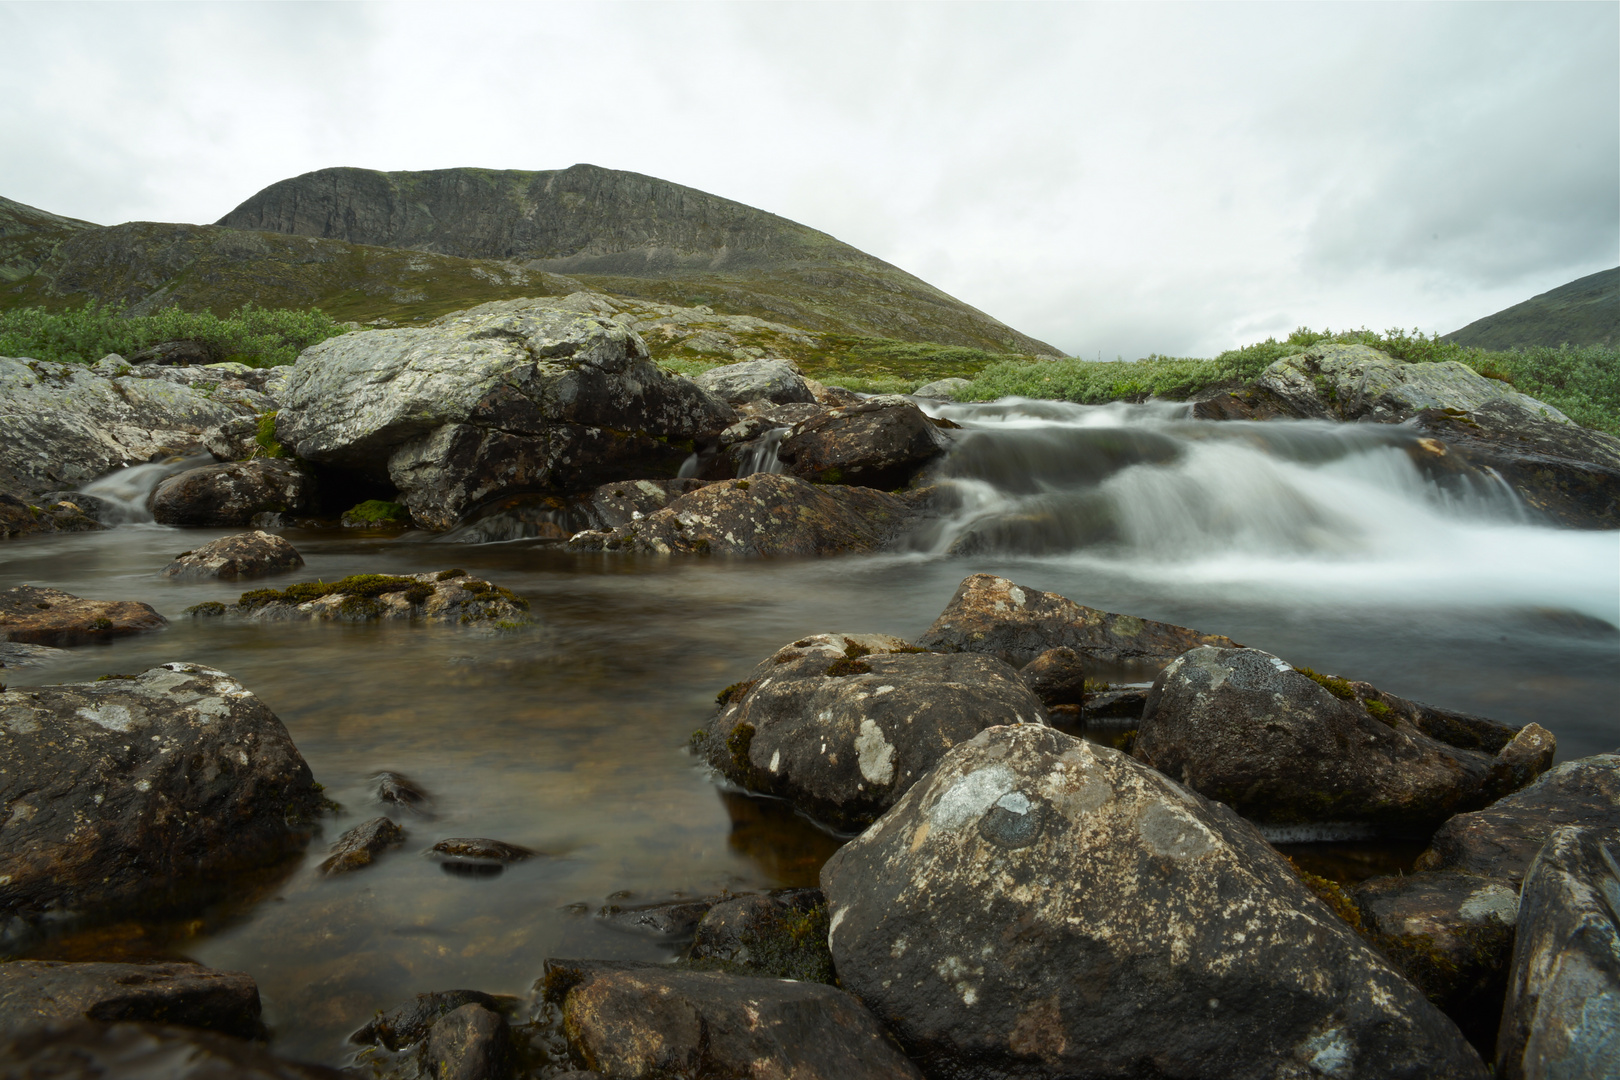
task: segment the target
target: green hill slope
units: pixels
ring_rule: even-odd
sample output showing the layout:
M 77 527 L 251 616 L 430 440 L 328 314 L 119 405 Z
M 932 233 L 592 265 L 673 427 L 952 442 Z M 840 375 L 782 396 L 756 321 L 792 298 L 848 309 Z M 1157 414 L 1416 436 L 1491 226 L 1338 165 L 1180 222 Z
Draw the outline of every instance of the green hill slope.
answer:
M 1446 341 L 1493 350 L 1568 344 L 1579 346 L 1620 344 L 1620 267 L 1584 277 L 1476 321 L 1443 336 Z
M 99 227 L 89 222 L 59 216 L 40 209 L 0 197 L 0 282 L 14 281 L 27 276 L 46 260 L 59 243 L 81 231 Z

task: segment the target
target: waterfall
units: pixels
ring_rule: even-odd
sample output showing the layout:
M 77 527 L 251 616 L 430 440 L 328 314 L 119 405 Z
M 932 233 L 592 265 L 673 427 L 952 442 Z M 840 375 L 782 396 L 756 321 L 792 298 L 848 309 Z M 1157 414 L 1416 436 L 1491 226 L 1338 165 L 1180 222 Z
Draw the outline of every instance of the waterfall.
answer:
M 152 523 L 153 519 L 147 504 L 151 494 L 162 481 L 172 476 L 214 462 L 213 455 L 203 453 L 169 457 L 162 461 L 124 467 L 84 484 L 79 490 L 104 501 L 112 507 L 111 519 L 103 523 L 111 525 Z

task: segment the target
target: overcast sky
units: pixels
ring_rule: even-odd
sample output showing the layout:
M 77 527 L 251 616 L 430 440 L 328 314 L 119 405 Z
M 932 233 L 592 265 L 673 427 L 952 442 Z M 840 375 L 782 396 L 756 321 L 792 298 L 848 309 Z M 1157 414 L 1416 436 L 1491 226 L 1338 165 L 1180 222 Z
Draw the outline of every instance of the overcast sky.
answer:
M 558 169 L 581 161 L 654 175 L 786 215 L 891 261 L 1027 333 L 1084 356 L 1204 355 L 1304 325 L 1447 330 L 1620 260 L 1620 4 L 1563 4 L 522 4 L 0 4 L 0 195 L 106 225 L 128 220 L 212 222 L 268 183 L 320 167 Z

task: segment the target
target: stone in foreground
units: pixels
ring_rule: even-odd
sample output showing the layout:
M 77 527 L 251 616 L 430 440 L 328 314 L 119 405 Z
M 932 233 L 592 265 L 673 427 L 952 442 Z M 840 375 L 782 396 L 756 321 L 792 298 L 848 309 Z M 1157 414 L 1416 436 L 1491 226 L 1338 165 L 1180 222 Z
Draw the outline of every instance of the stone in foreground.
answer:
M 168 621 L 148 604 L 132 601 L 101 601 L 85 599 L 54 588 L 18 586 L 0 593 L 0 640 L 60 648 L 160 629 L 168 625 Z
M 238 527 L 250 525 L 258 515 L 269 513 L 304 513 L 314 508 L 316 482 L 296 463 L 283 459 L 260 458 L 249 461 L 222 463 L 182 472 L 161 482 L 150 496 L 149 505 L 155 521 L 163 525 L 204 527 L 211 526 Z
M 1270 828 L 1309 825 L 1359 826 L 1387 831 L 1417 831 L 1488 803 L 1504 784 L 1529 782 L 1536 761 L 1544 769 L 1551 756 L 1551 736 L 1534 724 L 1494 757 L 1448 745 L 1424 733 L 1385 705 L 1374 711 L 1346 681 L 1323 677 L 1321 682 L 1261 650 L 1200 647 L 1177 658 L 1162 671 L 1149 692 L 1134 750 L 1137 759 Z M 1521 764 L 1518 750 L 1532 743 L 1531 764 Z
M 293 545 L 279 536 L 257 530 L 250 532 L 221 538 L 179 556 L 162 571 L 162 576 L 183 580 L 240 580 L 289 571 L 304 566 L 304 561 Z
M 30 920 L 54 911 L 82 911 L 132 902 L 195 878 L 217 880 L 233 872 L 272 863 L 304 847 L 322 803 L 307 766 L 276 715 L 228 674 L 201 665 L 172 662 L 137 675 L 87 683 L 13 689 L 0 694 L 0 804 L 7 808 L 7 822 L 0 836 L 0 916 Z
M 1520 904 L 1518 932 L 1497 1047 L 1498 1067 L 1503 1080 L 1555 1080 L 1620 1076 L 1620 829 L 1563 827 L 1553 832 L 1525 875 Z
M 1306 887 L 1249 823 L 1123 755 L 1039 726 L 992 728 L 952 751 L 880 821 L 831 857 L 820 876 L 831 910 L 830 947 L 842 984 L 873 1010 L 929 1075 L 961 1080 L 1091 1077 L 1258 1078 L 1329 1076 L 1335 1079 L 1485 1077 L 1485 1068 L 1457 1028 Z
M 849 994 L 827 985 L 655 967 L 547 960 L 544 987 L 546 1000 L 561 1007 L 570 1053 L 577 1063 L 616 1080 L 656 1080 L 660 1078 L 737 1077 L 756 1078 L 791 1077 L 796 1080 L 921 1080 L 922 1074 L 896 1049 L 876 1020 Z
M 751 790 L 781 797 L 809 816 L 840 829 L 858 830 L 877 818 L 952 747 L 995 725 L 1048 722 L 1042 705 L 1007 664 L 987 655 L 927 653 L 883 635 L 825 634 L 802 639 L 778 650 L 754 669 L 749 680 L 728 689 L 698 748 L 706 759 L 728 779 Z
M 213 970 L 194 963 L 75 963 L 55 961 L 16 960 L 0 964 L 0 1031 L 8 1033 L 83 1019 L 106 1022 L 145 1021 L 209 1029 L 244 1038 L 261 1038 L 260 1001 L 256 982 L 245 973 Z
M 1231 639 L 1170 624 L 1106 612 L 1080 605 L 1062 596 L 1020 586 L 1007 579 L 987 574 L 975 574 L 965 579 L 943 612 L 916 642 L 931 650 L 987 653 L 1020 668 L 1048 650 L 1068 646 L 1084 658 L 1111 663 L 1140 662 L 1162 664 L 1197 646 L 1238 647 Z

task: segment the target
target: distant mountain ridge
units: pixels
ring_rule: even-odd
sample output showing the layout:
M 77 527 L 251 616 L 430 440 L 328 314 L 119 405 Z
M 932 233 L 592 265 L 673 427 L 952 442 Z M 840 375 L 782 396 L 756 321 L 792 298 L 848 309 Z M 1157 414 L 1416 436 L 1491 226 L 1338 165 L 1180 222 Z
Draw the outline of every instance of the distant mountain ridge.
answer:
M 1522 347 L 1572 345 L 1614 345 L 1620 342 L 1620 267 L 1583 277 L 1483 318 L 1443 336 L 1445 340 L 1495 351 Z
M 46 260 L 59 243 L 82 230 L 99 228 L 91 222 L 64 217 L 24 204 L 0 196 L 0 282 L 14 281 L 25 277 Z

